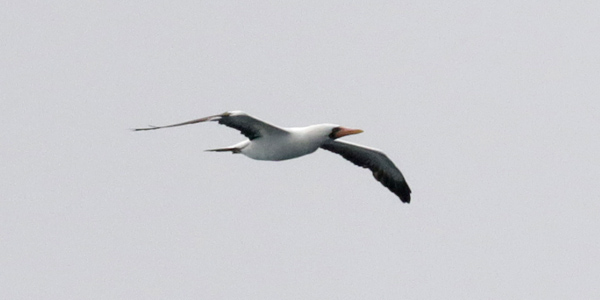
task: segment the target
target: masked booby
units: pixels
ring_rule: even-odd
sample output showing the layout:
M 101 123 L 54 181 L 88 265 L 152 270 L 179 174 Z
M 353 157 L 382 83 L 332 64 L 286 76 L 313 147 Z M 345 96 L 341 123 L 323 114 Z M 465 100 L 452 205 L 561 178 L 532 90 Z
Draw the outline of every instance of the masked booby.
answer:
M 321 124 L 304 127 L 284 128 L 273 125 L 251 116 L 241 111 L 229 111 L 224 113 L 176 124 L 133 129 L 135 131 L 153 130 L 211 121 L 215 121 L 226 126 L 239 130 L 248 139 L 237 144 L 224 148 L 210 149 L 205 151 L 240 153 L 250 158 L 258 160 L 280 161 L 300 157 L 314 152 L 320 148 L 336 153 L 358 166 L 370 169 L 377 180 L 400 198 L 401 202 L 410 203 L 411 197 L 411 191 L 402 174 L 390 159 L 380 150 L 336 139 L 346 136 L 363 132 L 359 129 L 352 129 L 332 124 Z

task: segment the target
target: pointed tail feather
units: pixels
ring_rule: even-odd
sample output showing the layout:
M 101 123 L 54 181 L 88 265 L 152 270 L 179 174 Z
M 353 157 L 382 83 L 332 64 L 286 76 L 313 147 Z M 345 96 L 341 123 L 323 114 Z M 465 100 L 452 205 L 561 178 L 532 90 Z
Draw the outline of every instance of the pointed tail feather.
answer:
M 236 147 L 226 147 L 228 148 L 224 148 L 208 149 L 203 151 L 212 152 L 229 152 L 229 151 L 235 154 L 236 153 L 240 153 L 241 151 L 242 150 Z

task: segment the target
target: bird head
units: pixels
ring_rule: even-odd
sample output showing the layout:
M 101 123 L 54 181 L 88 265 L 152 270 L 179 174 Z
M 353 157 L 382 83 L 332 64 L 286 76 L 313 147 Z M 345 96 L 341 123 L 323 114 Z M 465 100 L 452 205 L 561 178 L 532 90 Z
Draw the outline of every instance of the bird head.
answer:
M 363 132 L 363 130 L 359 129 L 352 129 L 335 125 L 332 127 L 328 136 L 330 139 L 334 140 L 341 137 L 354 134 L 358 134 Z

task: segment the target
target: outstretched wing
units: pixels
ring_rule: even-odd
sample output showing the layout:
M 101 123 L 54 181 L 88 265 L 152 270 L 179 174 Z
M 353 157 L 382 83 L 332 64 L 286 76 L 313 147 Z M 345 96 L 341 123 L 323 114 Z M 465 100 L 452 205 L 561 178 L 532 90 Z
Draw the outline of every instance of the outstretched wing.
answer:
M 282 134 L 287 134 L 288 132 L 276 126 L 267 123 L 251 116 L 241 111 L 230 111 L 222 114 L 210 116 L 202 118 L 181 123 L 163 126 L 149 126 L 151 127 L 133 129 L 134 131 L 153 130 L 192 124 L 210 121 L 218 121 L 218 123 L 238 130 L 249 139 L 252 140 L 262 136 Z
M 411 191 L 402 174 L 394 164 L 385 154 L 378 150 L 355 144 L 343 141 L 332 141 L 320 146 L 324 149 L 339 154 L 356 165 L 361 167 L 370 169 L 373 173 L 373 176 L 386 187 L 400 198 L 402 202 L 410 203 L 411 196 L 410 195 Z

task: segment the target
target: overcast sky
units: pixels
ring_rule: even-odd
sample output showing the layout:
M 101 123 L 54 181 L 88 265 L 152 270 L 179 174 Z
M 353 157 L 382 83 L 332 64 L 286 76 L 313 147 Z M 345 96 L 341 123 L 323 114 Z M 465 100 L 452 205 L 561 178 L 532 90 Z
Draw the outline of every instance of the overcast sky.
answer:
M 600 3 L 590 1 L 181 1 L 2 1 L 0 11 L 0 299 L 600 299 Z M 327 151 L 284 162 L 255 161 L 241 155 L 202 152 L 206 149 L 230 145 L 245 139 L 237 131 L 212 123 L 145 132 L 131 132 L 128 128 L 175 123 L 226 111 L 240 110 L 277 125 L 288 126 L 333 123 L 366 131 L 345 140 L 382 149 L 402 170 L 413 192 L 411 204 L 404 204 L 364 170 Z

